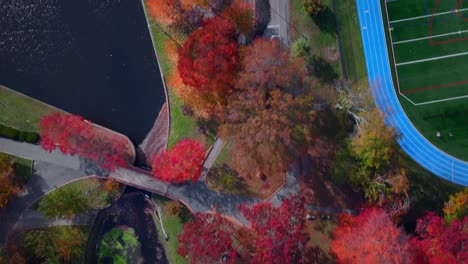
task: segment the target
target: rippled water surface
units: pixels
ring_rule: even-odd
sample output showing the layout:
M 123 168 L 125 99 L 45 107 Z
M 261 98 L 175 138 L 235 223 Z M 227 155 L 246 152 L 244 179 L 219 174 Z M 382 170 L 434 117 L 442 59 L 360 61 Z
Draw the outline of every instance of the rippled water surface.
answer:
M 97 123 L 128 135 L 135 143 L 140 143 L 152 126 L 164 100 L 164 95 L 159 72 L 140 0 L 0 0 L 0 83 L 8 87 L 73 113 L 80 114 Z

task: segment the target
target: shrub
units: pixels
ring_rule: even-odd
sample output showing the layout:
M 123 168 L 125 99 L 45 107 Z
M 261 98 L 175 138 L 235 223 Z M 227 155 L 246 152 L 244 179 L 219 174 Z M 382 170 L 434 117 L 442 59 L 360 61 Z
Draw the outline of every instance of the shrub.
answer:
M 165 206 L 165 213 L 169 216 L 180 216 L 180 215 L 182 211 L 182 207 L 180 203 L 175 201 L 169 201 Z
M 308 59 L 308 68 L 312 68 L 312 73 L 323 82 L 326 83 L 331 83 L 339 77 L 332 65 L 325 59 L 319 56 L 313 56 Z
M 37 133 L 33 132 L 21 131 L 19 134 L 18 140 L 21 141 L 23 141 L 34 144 L 38 142 L 39 138 L 39 136 Z
M 15 128 L 0 124 L 0 136 L 14 140 L 23 141 L 30 143 L 36 143 L 39 139 L 39 134 L 35 133 L 36 132 L 21 131 Z
M 292 54 L 296 57 L 300 57 L 305 58 L 309 57 L 310 55 L 311 48 L 309 43 L 308 43 L 306 39 L 302 38 L 298 38 L 292 45 L 291 50 Z
M 324 5 L 323 5 L 321 0 L 303 0 L 303 8 L 306 13 L 312 16 L 316 16 L 317 15 L 324 9 Z
M 2 136 L 10 139 L 17 140 L 18 138 L 19 132 L 17 129 L 0 124 L 0 136 Z

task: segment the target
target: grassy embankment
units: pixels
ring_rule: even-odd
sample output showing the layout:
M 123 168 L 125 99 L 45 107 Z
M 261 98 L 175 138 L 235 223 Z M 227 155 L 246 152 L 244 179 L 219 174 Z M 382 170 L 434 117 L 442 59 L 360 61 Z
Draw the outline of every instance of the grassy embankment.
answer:
M 184 138 L 194 138 L 199 139 L 197 134 L 198 128 L 196 121 L 194 118 L 187 116 L 182 113 L 182 108 L 183 102 L 178 98 L 173 89 L 168 86 L 168 91 L 170 107 L 170 112 L 171 124 L 168 145 L 169 148 L 174 145 L 180 140 Z M 154 41 L 153 45 L 155 46 L 161 64 L 160 66 L 166 80 L 171 75 L 174 66 L 170 61 L 165 51 L 164 43 L 170 40 L 168 36 L 163 33 L 157 23 L 147 14 L 150 21 L 150 26 Z
M 44 116 L 60 110 L 18 93 L 10 89 L 0 85 L 0 123 L 12 127 L 25 131 L 29 131 L 38 133 L 40 132 L 38 126 L 39 120 Z
M 168 240 L 166 241 L 163 234 L 159 219 L 156 215 L 156 212 L 153 216 L 158 232 L 159 238 L 165 249 L 168 260 L 170 264 L 184 264 L 189 262 L 186 259 L 177 254 L 178 242 L 178 236 L 182 231 L 182 229 L 184 222 L 182 218 L 178 216 L 168 216 L 165 212 L 165 207 L 166 203 L 172 201 L 160 196 L 154 195 L 153 198 L 155 204 L 161 206 L 161 212 L 163 216 L 162 221 L 166 232 L 168 236 Z

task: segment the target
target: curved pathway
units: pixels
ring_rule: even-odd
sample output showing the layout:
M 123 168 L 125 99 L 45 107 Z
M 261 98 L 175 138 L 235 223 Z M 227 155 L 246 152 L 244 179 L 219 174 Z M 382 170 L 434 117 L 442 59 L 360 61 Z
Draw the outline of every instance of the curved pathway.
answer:
M 386 122 L 397 130 L 401 136 L 398 141 L 403 150 L 412 158 L 422 166 L 436 175 L 457 184 L 468 186 L 468 163 L 455 158 L 438 149 L 420 134 L 406 115 L 400 103 L 393 85 L 384 27 L 380 4 L 380 0 L 357 0 L 357 6 L 366 61 L 369 82 L 372 87 L 374 98 L 377 105 L 386 115 Z
M 4 244 L 13 228 L 23 214 L 27 209 L 44 195 L 62 186 L 74 181 L 89 177 L 109 178 L 128 185 L 165 196 L 183 203 L 194 213 L 214 210 L 245 223 L 245 220 L 237 208 L 242 203 L 256 203 L 261 200 L 251 198 L 216 192 L 209 189 L 202 182 L 190 183 L 182 185 L 171 185 L 153 178 L 150 172 L 133 167 L 118 169 L 114 172 L 102 169 L 92 161 L 76 156 L 70 156 L 64 155 L 58 151 L 50 152 L 44 151 L 40 146 L 13 141 L 8 139 L 0 138 L 0 151 L 17 156 L 34 160 L 33 176 L 19 195 L 8 203 L 7 207 L 0 211 L 2 218 L 0 222 L 0 244 Z

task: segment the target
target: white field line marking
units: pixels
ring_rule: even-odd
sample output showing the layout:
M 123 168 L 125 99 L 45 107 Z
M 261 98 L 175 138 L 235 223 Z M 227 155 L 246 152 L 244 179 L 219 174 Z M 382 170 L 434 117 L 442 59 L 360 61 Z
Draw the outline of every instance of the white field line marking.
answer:
M 411 103 L 412 105 L 417 106 L 417 104 L 415 103 L 404 94 L 400 92 L 399 94 Z
M 429 58 L 425 59 L 418 60 L 406 62 L 396 64 L 396 66 L 400 66 L 405 65 L 418 63 L 430 61 L 442 59 L 456 57 L 461 56 L 468 55 L 468 52 L 463 52 L 461 53 L 453 54 L 444 56 L 436 57 Z
M 460 34 L 468 32 L 468 30 L 462 30 L 464 31 L 460 31 L 443 34 L 436 35 L 425 37 L 418 38 L 406 40 L 394 42 L 393 45 L 405 43 L 411 42 L 428 39 L 433 38 L 441 37 L 446 36 Z
M 454 13 L 462 12 L 468 10 L 468 8 L 463 8 L 465 9 L 458 9 L 450 11 L 438 13 L 421 16 L 414 17 L 410 18 L 402 19 L 398 20 L 390 21 L 390 23 L 395 23 L 407 21 L 413 20 L 430 17 L 444 15 Z
M 390 31 L 389 33 L 391 46 L 390 44 L 390 46 L 392 51 L 392 55 L 395 73 L 396 80 L 398 91 L 399 94 L 402 95 L 400 87 L 398 72 L 396 61 L 394 48 L 392 36 L 392 32 Z M 391 29 L 390 25 L 388 9 L 387 2 L 385 2 L 386 19 L 388 28 Z M 410 100 L 408 98 L 408 102 L 409 100 L 414 106 L 414 103 Z M 389 64 L 390 66 L 390 61 Z M 387 59 L 388 61 L 388 58 Z
M 442 102 L 456 100 L 466 98 L 468 98 L 468 95 L 464 95 L 464 96 L 453 97 L 437 100 L 429 101 L 418 103 L 415 104 L 415 106 L 425 105 L 430 104 Z

